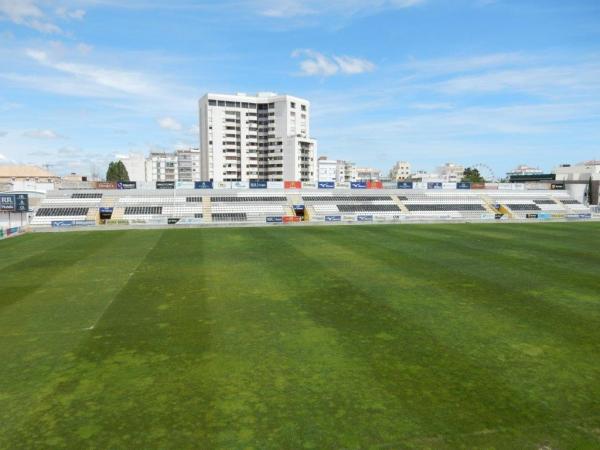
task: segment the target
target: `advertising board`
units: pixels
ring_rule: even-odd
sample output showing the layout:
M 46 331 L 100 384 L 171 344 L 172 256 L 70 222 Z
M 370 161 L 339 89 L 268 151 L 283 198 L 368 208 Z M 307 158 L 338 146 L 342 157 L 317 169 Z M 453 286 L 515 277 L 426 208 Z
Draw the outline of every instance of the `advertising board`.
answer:
M 51 224 L 52 228 L 72 227 L 75 226 L 75 221 L 69 220 L 65 220 L 61 221 L 52 221 Z
M 283 189 L 284 187 L 284 183 L 281 181 L 268 181 L 267 184 L 267 188 L 270 189 Z
M 177 181 L 176 184 L 176 189 L 194 189 L 195 187 L 195 183 L 191 181 Z
M 337 215 L 328 215 L 330 216 L 325 216 L 325 221 L 328 222 L 339 222 L 342 220 L 341 216 Z
M 173 181 L 156 181 L 156 189 L 175 189 L 175 182 Z
M 367 189 L 382 189 L 383 187 L 383 183 L 380 181 L 367 181 L 366 184 Z
M 213 189 L 213 182 L 211 181 L 198 181 L 194 182 L 194 189 Z
M 284 188 L 287 189 L 301 189 L 302 187 L 302 182 L 300 181 L 284 181 Z
M 118 182 L 117 183 L 117 189 L 123 190 L 124 189 L 136 189 L 137 187 L 137 183 L 134 181 L 120 181 Z
M 400 182 L 397 182 L 397 189 L 413 189 L 413 182 L 402 181 L 398 181 Z
M 471 183 L 469 182 L 460 182 L 456 183 L 456 189 L 471 189 Z
M 249 183 L 249 188 L 252 189 L 266 189 L 267 187 L 267 181 L 265 180 L 251 180 Z
M 350 185 L 351 189 L 366 189 L 367 185 L 366 182 L 362 181 L 353 181 L 355 182 L 350 182 Z
M 321 189 L 334 189 L 335 187 L 335 182 L 331 181 L 322 181 L 318 182 L 318 188 Z
M 356 218 L 358 222 L 372 222 L 373 220 L 373 216 L 371 215 L 357 215 L 357 218 Z
M 96 189 L 117 189 L 117 183 L 113 182 L 106 182 L 98 181 L 100 182 L 96 182 Z
M 179 220 L 178 225 L 194 225 L 203 224 L 203 220 L 202 218 L 190 217 L 184 217 Z
M 97 225 L 95 221 L 91 220 L 85 220 L 81 221 L 75 221 L 75 226 L 80 227 L 95 226 Z
M 443 186 L 442 182 L 428 182 L 427 185 L 427 189 L 442 189 L 443 187 Z
M 283 217 L 281 216 L 267 216 L 266 218 L 266 222 L 269 223 L 283 223 Z

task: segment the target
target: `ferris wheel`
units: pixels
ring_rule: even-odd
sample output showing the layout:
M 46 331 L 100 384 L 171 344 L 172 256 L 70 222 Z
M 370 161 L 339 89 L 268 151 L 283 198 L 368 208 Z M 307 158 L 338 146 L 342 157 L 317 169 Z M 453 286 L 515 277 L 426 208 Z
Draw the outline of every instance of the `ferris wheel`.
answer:
M 497 181 L 497 179 L 493 170 L 489 165 L 482 163 L 478 163 L 472 166 L 478 170 L 485 181 L 493 182 Z

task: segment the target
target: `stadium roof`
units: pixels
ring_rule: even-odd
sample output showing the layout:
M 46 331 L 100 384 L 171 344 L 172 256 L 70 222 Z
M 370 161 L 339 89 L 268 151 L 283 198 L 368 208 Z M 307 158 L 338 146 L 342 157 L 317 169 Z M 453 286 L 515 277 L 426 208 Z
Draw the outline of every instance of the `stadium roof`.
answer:
M 46 170 L 36 166 L 29 165 L 7 164 L 0 164 L 0 178 L 29 177 L 59 178 L 56 175 Z

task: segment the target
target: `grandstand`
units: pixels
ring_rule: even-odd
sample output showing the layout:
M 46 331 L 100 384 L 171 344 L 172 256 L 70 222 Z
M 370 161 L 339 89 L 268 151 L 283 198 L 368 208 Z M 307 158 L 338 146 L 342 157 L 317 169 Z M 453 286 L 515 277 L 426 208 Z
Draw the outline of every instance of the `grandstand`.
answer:
M 302 189 L 171 189 L 91 189 L 83 190 L 71 189 L 50 191 L 36 211 L 30 225 L 37 227 L 108 224 L 160 225 L 177 224 L 185 225 L 286 223 L 303 221 L 312 222 L 386 222 L 409 221 L 477 221 L 499 219 L 544 219 L 589 218 L 590 209 L 568 195 L 567 191 L 549 190 L 448 189 L 327 189 L 306 188 Z

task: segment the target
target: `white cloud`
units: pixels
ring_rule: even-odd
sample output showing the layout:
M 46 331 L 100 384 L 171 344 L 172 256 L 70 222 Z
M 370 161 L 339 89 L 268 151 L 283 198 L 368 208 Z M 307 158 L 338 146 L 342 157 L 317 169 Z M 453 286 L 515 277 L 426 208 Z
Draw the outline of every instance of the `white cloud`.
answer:
M 178 131 L 182 130 L 182 125 L 172 117 L 165 117 L 158 120 L 158 122 L 159 126 L 164 129 L 174 131 Z
M 82 9 L 77 9 L 71 10 L 67 8 L 63 7 L 56 8 L 56 15 L 64 19 L 82 20 L 87 12 Z
M 109 69 L 94 65 L 72 62 L 56 61 L 46 52 L 42 50 L 29 49 L 25 52 L 30 58 L 42 65 L 74 76 L 114 90 L 132 94 L 148 95 L 157 93 L 158 88 L 142 74 L 138 72 L 121 70 Z
M 0 137 L 4 137 L 9 133 L 5 131 L 0 131 Z
M 250 2 L 260 15 L 275 18 L 289 18 L 307 16 L 325 15 L 326 14 L 348 16 L 359 14 L 372 14 L 381 11 L 408 8 L 424 3 L 426 0 L 330 0 L 326 1 L 316 0 L 255 0 Z
M 22 135 L 29 138 L 36 139 L 59 139 L 63 137 L 51 129 L 47 129 L 43 130 L 39 129 L 37 130 L 32 130 L 24 132 Z
M 82 54 L 83 55 L 88 55 L 93 49 L 94 48 L 90 45 L 83 43 L 79 43 L 76 48 L 77 48 L 78 52 Z
M 5 155 L 4 157 L 4 155 L 0 153 L 0 160 L 5 160 L 7 159 Z
M 429 111 L 440 110 L 448 110 L 452 109 L 452 105 L 449 103 L 414 103 L 410 105 L 410 107 L 417 110 Z
M 339 56 L 333 55 L 330 57 L 326 56 L 321 53 L 308 49 L 297 50 L 292 53 L 292 57 L 306 57 L 300 63 L 301 74 L 308 76 L 331 76 L 339 73 L 349 75 L 359 74 L 372 71 L 376 68 L 373 63 L 365 59 L 346 56 Z
M 56 25 L 49 20 L 47 16 L 37 4 L 34 0 L 0 0 L 0 17 L 9 20 L 14 23 L 32 28 L 44 33 L 60 33 L 63 31 Z

